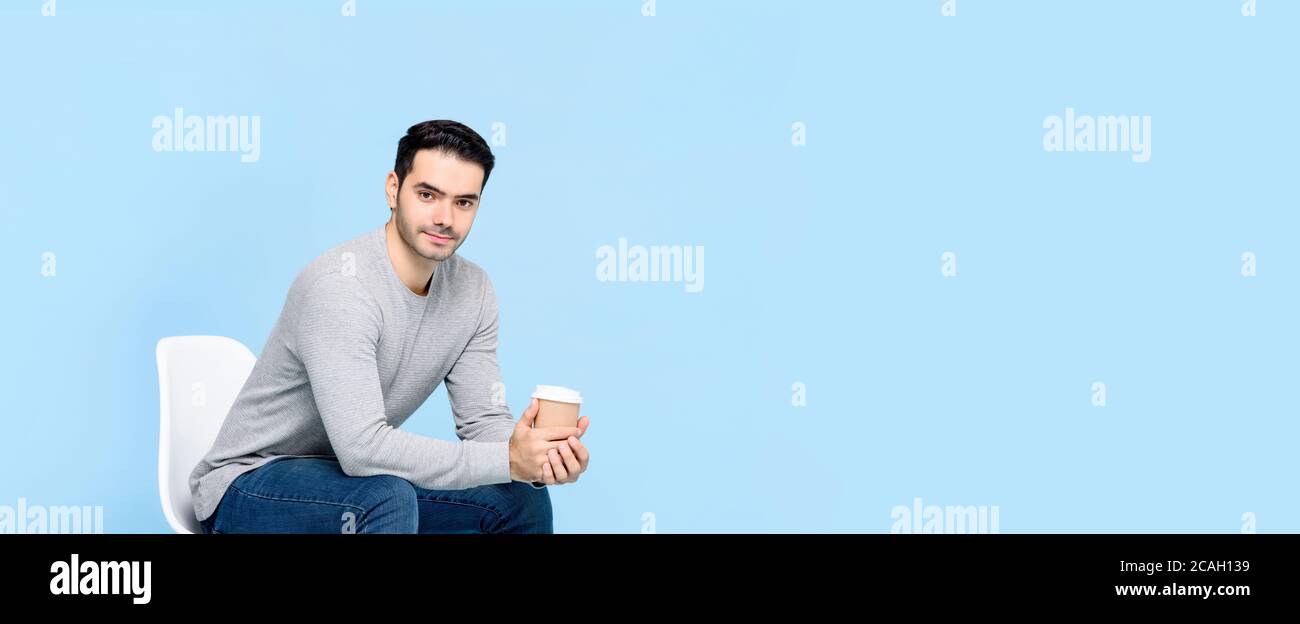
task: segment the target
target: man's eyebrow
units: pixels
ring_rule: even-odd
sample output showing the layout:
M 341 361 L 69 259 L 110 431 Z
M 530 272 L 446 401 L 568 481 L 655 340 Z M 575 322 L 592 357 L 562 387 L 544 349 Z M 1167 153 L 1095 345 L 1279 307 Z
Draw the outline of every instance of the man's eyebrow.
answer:
M 421 181 L 414 184 L 414 188 L 417 189 L 429 190 L 438 194 L 447 194 L 436 187 L 426 182 Z M 480 196 L 476 193 L 472 193 L 468 194 L 465 194 L 454 196 L 458 199 L 467 199 L 478 200 Z

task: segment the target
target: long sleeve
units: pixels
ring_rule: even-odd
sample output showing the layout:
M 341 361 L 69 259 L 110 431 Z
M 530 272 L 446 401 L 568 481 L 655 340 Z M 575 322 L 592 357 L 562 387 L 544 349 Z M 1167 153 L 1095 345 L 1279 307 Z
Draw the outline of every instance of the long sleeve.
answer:
M 305 368 L 312 394 L 328 437 L 344 472 L 350 476 L 395 475 L 426 489 L 463 489 L 489 484 L 510 482 L 508 441 L 491 438 L 453 442 L 421 436 L 395 428 L 387 422 L 376 357 L 383 321 L 380 309 L 356 278 L 339 274 L 325 274 L 312 284 L 304 295 L 294 338 L 297 354 Z M 487 416 L 476 410 L 473 422 L 487 422 L 500 416 Z M 482 353 L 476 352 L 473 368 L 480 371 L 485 364 Z M 485 409 L 479 402 L 466 399 L 467 408 Z M 495 356 L 489 360 L 495 368 Z M 478 371 L 471 378 L 484 375 Z
M 499 320 L 498 304 L 492 285 L 485 277 L 477 327 L 475 333 L 446 376 L 445 381 L 450 407 L 454 416 L 457 436 L 462 439 L 489 442 L 507 441 L 511 438 L 515 424 L 505 397 L 505 392 L 496 355 Z
M 454 416 L 457 434 L 460 439 L 488 442 L 509 441 L 513 434 L 515 424 L 505 397 L 505 391 L 496 354 L 499 319 L 499 306 L 492 284 L 485 276 L 483 283 L 484 287 L 477 331 L 450 371 L 445 380 L 450 406 Z M 534 489 L 544 488 L 544 484 L 532 482 Z

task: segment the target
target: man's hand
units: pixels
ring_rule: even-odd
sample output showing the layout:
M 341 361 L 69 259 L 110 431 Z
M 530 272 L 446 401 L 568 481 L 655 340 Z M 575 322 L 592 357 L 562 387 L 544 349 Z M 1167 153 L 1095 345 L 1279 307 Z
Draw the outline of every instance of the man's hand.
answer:
M 566 443 L 559 444 L 557 449 L 553 449 L 548 452 L 548 461 L 543 467 L 543 482 L 548 485 L 562 484 L 576 482 L 581 474 L 587 469 L 590 453 L 579 439 L 585 432 L 589 425 L 589 418 L 583 415 L 578 422 L 578 433 L 567 438 Z
M 575 440 L 582 435 L 586 427 L 582 419 L 577 427 L 554 427 L 534 428 L 534 423 L 539 407 L 538 400 L 534 398 L 517 423 L 509 443 L 510 479 L 518 481 L 556 483 L 553 471 L 550 482 L 546 480 L 546 470 L 550 469 L 550 453 L 559 453 L 558 448 L 563 447 L 572 454 L 569 439 Z

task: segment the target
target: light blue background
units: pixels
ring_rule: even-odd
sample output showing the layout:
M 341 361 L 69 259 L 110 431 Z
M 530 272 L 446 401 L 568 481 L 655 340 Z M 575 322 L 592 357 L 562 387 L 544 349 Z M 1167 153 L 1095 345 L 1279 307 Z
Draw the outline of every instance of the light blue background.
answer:
M 52 19 L 32 0 L 1 6 L 0 202 L 3 206 L 0 504 L 104 505 L 106 532 L 166 532 L 155 481 L 159 400 L 153 347 L 165 335 L 228 334 L 260 352 L 296 272 L 326 248 L 382 224 L 388 215 L 381 186 L 406 126 L 430 118 L 460 119 L 488 137 L 494 121 L 508 126 L 474 231 L 460 252 L 489 270 L 501 301 L 501 363 L 515 415 L 537 382 L 579 387 L 588 402 L 592 467 L 577 485 L 552 488 L 559 532 L 639 532 L 649 511 L 659 532 L 888 532 L 895 504 L 998 505 L 1001 532 L 1240 531 L 1243 512 L 1257 513 L 1259 531 L 1298 531 L 1295 382 L 1297 365 L 1296 64 L 1300 3 L 1259 0 L 1259 17 L 1242 18 L 1239 1 L 959 1 L 957 18 L 940 17 L 940 0 L 803 3 L 659 1 L 655 18 L 641 16 L 641 2 L 358 2 L 357 17 L 339 17 L 341 2 L 126 3 L 61 0 Z M 1083 114 L 1152 115 L 1151 162 L 1137 165 L 1124 154 L 1044 153 L 1041 122 L 1069 107 Z M 595 250 L 624 236 L 633 244 L 704 245 L 705 289 L 595 281 Z M 261 161 L 242 165 L 235 153 L 154 153 L 150 120 L 179 108 L 196 115 L 261 115 Z M 419 433 L 454 438 L 445 393 L 440 389 L 406 426 Z M 958 254 L 958 277 L 940 276 L 942 252 Z M 1259 276 L 1241 277 L 1242 252 L 1258 254 Z M 1090 405 L 1092 382 L 1107 383 L 1107 407 Z M 41 276 L 41 253 L 57 253 L 57 277 Z M 793 122 L 807 123 L 807 147 L 790 145 Z M 807 407 L 791 406 L 792 383 L 807 384 Z

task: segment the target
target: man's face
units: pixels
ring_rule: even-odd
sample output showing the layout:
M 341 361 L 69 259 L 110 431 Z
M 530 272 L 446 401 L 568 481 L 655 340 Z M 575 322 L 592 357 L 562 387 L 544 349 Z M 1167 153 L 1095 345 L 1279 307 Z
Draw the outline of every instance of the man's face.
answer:
M 390 172 L 387 187 L 389 205 L 396 213 L 396 228 L 405 244 L 420 256 L 428 260 L 443 261 L 450 257 L 464 241 L 469 233 L 478 208 L 484 175 L 484 169 L 479 165 L 436 150 L 420 150 L 416 154 L 411 168 L 399 189 L 396 174 Z

